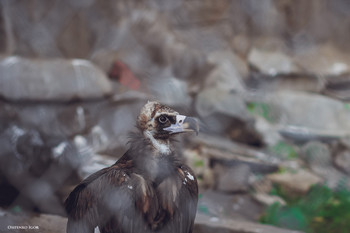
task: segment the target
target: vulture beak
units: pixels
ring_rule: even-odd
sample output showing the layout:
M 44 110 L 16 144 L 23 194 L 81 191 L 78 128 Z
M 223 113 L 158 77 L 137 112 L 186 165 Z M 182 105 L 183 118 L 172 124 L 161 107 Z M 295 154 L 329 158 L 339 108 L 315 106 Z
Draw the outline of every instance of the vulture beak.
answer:
M 196 135 L 198 135 L 199 130 L 199 126 L 197 121 L 195 118 L 189 117 L 182 115 L 176 115 L 176 123 L 171 125 L 168 127 L 167 127 L 163 129 L 170 132 L 170 134 L 186 132 L 196 132 Z

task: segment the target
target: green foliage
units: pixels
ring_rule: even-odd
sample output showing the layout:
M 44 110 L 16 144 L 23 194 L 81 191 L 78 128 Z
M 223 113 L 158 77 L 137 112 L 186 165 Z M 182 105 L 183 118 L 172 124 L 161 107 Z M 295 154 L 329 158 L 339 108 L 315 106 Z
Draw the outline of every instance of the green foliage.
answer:
M 204 204 L 199 204 L 197 210 L 202 213 L 207 214 L 211 213 L 210 212 L 208 207 Z M 203 194 L 200 193 L 198 196 L 198 198 L 199 200 L 203 198 Z
M 263 117 L 265 119 L 270 122 L 273 122 L 273 120 L 271 116 L 271 112 L 269 107 L 267 104 L 263 103 L 256 102 L 252 102 L 247 104 L 247 110 L 254 115 L 258 115 Z
M 288 190 L 282 189 L 284 188 L 280 185 L 278 185 L 274 184 L 270 192 L 270 195 L 278 196 L 283 198 L 287 203 L 292 204 L 293 204 L 299 200 L 299 197 L 296 196 L 291 194 Z
M 285 192 L 279 187 L 275 187 L 273 190 L 273 194 L 278 194 L 285 199 L 289 203 L 285 206 L 281 206 L 280 204 L 276 203 L 268 207 L 265 213 L 260 219 L 262 223 L 275 225 L 280 227 L 304 231 L 308 233 L 341 233 L 350 232 L 350 192 L 346 190 L 338 191 L 333 191 L 325 186 L 313 186 L 305 197 L 293 198 L 289 197 L 287 192 Z
M 209 213 L 209 208 L 207 206 L 203 205 L 199 205 L 198 207 L 198 211 L 205 214 L 209 214 L 210 212 Z
M 270 150 L 276 154 L 280 155 L 285 158 L 292 159 L 296 158 L 297 157 L 297 153 L 293 146 L 285 142 L 281 141 L 280 141 L 270 149 Z
M 205 165 L 203 160 L 198 160 L 194 161 L 194 166 L 197 167 L 204 167 L 204 165 Z
M 15 213 L 19 213 L 23 211 L 21 207 L 17 205 L 15 206 L 10 210 Z
M 300 208 L 292 206 L 287 208 L 285 208 L 281 207 L 279 203 L 275 203 L 268 207 L 268 208 L 265 215 L 262 216 L 260 220 L 263 223 L 269 224 L 281 227 L 286 228 L 297 230 L 304 230 L 307 226 L 306 216 L 305 215 Z
M 346 110 L 350 111 L 350 103 L 345 103 L 344 106 Z

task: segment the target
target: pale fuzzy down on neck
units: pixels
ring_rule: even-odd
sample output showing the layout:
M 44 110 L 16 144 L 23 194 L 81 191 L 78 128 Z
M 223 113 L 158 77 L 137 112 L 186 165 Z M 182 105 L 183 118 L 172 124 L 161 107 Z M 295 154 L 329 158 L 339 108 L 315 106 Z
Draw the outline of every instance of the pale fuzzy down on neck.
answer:
M 158 151 L 162 154 L 169 155 L 171 151 L 170 150 L 169 143 L 161 143 L 153 137 L 153 136 L 150 131 L 144 131 L 144 134 L 146 138 L 149 138 L 152 144 L 155 148 Z

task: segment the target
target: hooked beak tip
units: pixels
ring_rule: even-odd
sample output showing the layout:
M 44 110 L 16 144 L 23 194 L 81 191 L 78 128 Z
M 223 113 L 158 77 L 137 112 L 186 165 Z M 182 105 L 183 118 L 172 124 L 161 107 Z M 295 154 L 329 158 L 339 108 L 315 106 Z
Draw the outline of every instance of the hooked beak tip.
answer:
M 188 132 L 195 132 L 197 136 L 199 132 L 199 126 L 198 122 L 195 118 L 182 116 L 178 116 L 181 117 L 181 121 L 177 121 L 177 123 L 163 129 L 170 132 L 170 134 Z
M 198 122 L 195 118 L 189 117 L 187 117 L 184 121 L 184 126 L 185 124 L 187 125 L 186 129 L 192 131 L 194 131 L 198 136 L 199 130 L 199 126 Z

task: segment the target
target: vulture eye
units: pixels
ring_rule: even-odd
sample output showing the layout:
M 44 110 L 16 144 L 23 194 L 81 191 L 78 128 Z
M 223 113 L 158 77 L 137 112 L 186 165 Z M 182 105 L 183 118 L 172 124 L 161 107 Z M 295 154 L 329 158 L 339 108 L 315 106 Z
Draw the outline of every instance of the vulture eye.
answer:
M 162 115 L 158 118 L 158 120 L 160 123 L 164 123 L 168 121 L 168 118 Z

